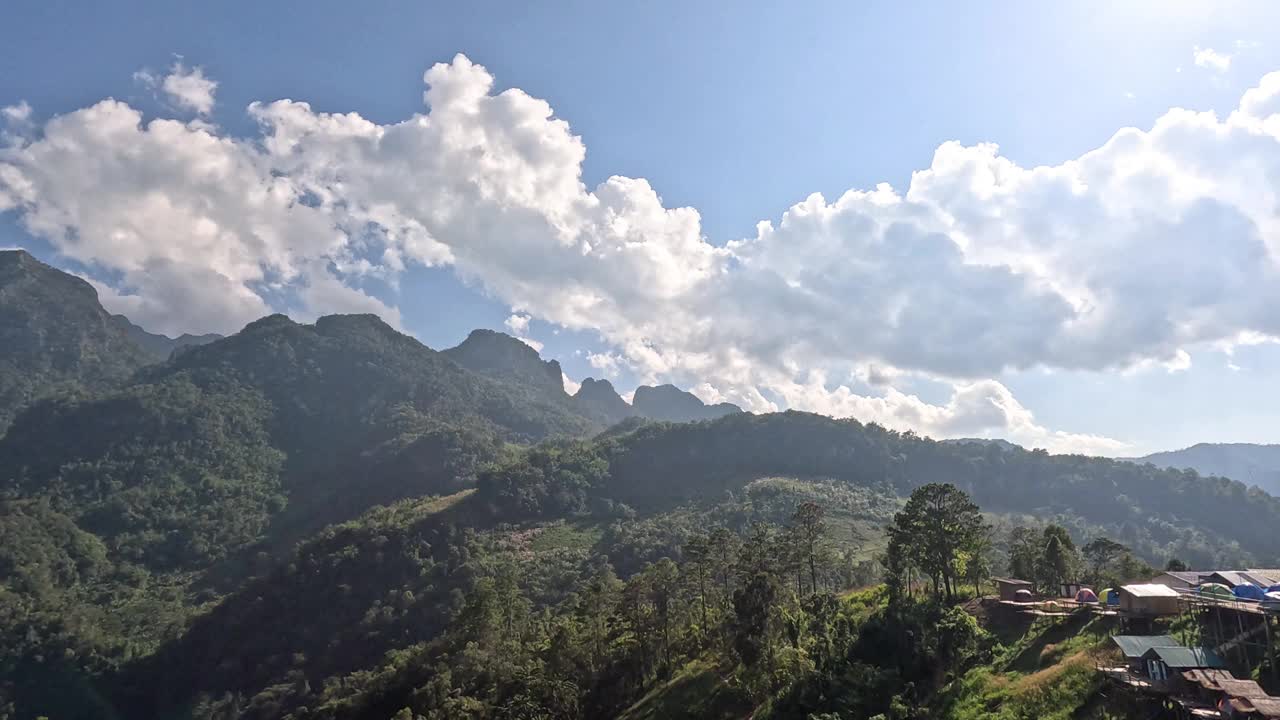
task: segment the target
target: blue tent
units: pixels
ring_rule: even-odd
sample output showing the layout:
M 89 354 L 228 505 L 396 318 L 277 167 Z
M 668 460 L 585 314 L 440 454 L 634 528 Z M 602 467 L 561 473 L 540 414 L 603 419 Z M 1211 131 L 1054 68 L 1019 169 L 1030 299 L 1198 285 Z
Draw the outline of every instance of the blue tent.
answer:
M 1243 584 L 1235 587 L 1232 591 L 1237 598 L 1241 598 L 1260 601 L 1265 598 L 1265 591 L 1261 588 L 1255 585 L 1249 584 Z
M 1280 592 L 1280 584 L 1276 584 L 1266 588 L 1266 592 L 1270 593 L 1273 592 Z

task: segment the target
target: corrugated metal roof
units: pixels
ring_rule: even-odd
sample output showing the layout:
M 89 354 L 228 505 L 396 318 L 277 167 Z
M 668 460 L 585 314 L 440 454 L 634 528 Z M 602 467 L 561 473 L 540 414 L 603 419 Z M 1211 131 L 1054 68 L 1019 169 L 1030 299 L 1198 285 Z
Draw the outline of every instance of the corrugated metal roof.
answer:
M 1171 636 L 1163 635 L 1159 636 L 1113 636 L 1113 640 L 1127 657 L 1134 658 L 1140 657 L 1153 647 L 1182 647 L 1181 643 Z
M 1122 586 L 1121 590 L 1126 592 L 1136 597 L 1179 597 L 1177 591 L 1163 584 L 1138 584 Z
M 1217 683 L 1221 690 L 1232 697 L 1255 698 L 1264 698 L 1268 697 L 1268 693 L 1256 682 L 1252 680 L 1241 680 L 1233 678 L 1229 679 L 1219 679 Z
M 1233 587 L 1244 584 L 1254 584 L 1253 581 L 1240 571 L 1216 571 L 1206 576 L 1209 578 L 1216 576 L 1225 581 L 1225 583 Z
M 1230 700 L 1230 704 L 1238 711 L 1244 713 L 1252 712 L 1268 719 L 1280 718 L 1280 698 L 1243 698 Z
M 1225 662 L 1212 650 L 1207 648 L 1161 647 L 1157 646 L 1149 649 L 1143 656 L 1148 657 L 1153 655 L 1157 657 L 1169 667 L 1177 669 L 1204 668 L 1225 668 Z
M 1156 580 L 1166 575 L 1177 579 L 1185 583 L 1192 585 L 1199 584 L 1201 573 L 1193 571 L 1166 571 L 1152 581 Z

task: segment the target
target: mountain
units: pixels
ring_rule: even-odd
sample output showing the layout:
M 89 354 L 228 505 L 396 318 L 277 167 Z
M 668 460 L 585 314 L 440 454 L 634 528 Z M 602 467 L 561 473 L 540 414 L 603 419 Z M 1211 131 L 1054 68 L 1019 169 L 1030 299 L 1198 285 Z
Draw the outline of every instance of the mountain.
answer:
M 997 447 L 1003 450 L 1024 449 L 1022 447 L 1004 439 L 992 438 L 957 438 L 942 440 L 941 442 L 949 444 L 966 444 Z
M 0 433 L 4 432 L 19 409 L 42 397 L 67 392 L 94 391 L 112 387 L 152 360 L 119 326 L 99 303 L 95 289 L 87 281 L 48 266 L 22 250 L 0 251 Z
M 597 418 L 607 425 L 613 425 L 635 415 L 635 411 L 617 392 L 607 379 L 597 380 L 589 377 L 583 380 L 578 391 L 574 396 L 574 400 L 581 412 L 589 417 Z
M 407 499 L 316 534 L 193 622 L 178 639 L 128 668 L 125 703 L 140 717 L 171 717 L 171 708 L 195 705 L 245 718 L 392 718 L 402 707 L 430 717 L 502 717 L 499 707 L 568 708 L 562 717 L 619 717 L 621 707 L 671 687 L 654 648 L 664 634 L 666 612 L 692 626 L 706 613 L 733 621 L 733 558 L 707 557 L 691 549 L 714 528 L 728 528 L 741 559 L 763 523 L 773 525 L 779 543 L 796 508 L 806 501 L 823 507 L 833 545 L 825 577 L 845 588 L 875 582 L 873 558 L 886 547 L 878 536 L 909 493 L 931 482 L 952 482 L 966 491 L 1002 528 L 1039 518 L 1060 523 L 1079 541 L 1105 534 L 1159 565 L 1173 552 L 1196 565 L 1274 563 L 1279 557 L 1269 530 L 1280 518 L 1280 500 L 1237 483 L 1132 463 L 1011 448 L 996 454 L 979 444 L 939 442 L 853 421 L 791 412 L 762 415 L 738 414 L 694 424 L 647 423 L 588 441 L 542 444 L 480 471 L 476 488 L 441 497 Z M 856 632 L 883 591 L 875 588 L 848 612 L 849 638 L 864 637 L 865 673 L 898 666 L 883 660 L 883 652 L 922 632 L 893 626 Z M 700 577 L 715 602 L 701 610 L 694 590 L 671 603 L 671 587 L 697 587 Z M 708 674 L 711 686 L 686 691 L 706 703 L 733 662 Z M 920 627 L 972 628 L 972 619 L 942 621 L 935 606 Z M 891 694 L 846 689 L 848 702 L 887 703 Z M 814 604 L 804 617 L 846 617 L 838 607 Z M 934 659 L 920 664 L 922 676 L 955 658 Z M 752 715 L 735 696 L 733 717 Z M 794 573 L 783 569 L 783 583 L 797 585 Z M 767 717 L 809 717 L 811 711 Z M 673 717 L 667 710 L 637 717 Z
M 731 403 L 724 403 L 708 406 L 696 396 L 669 384 L 657 386 L 640 386 L 634 393 L 632 406 L 636 414 L 654 420 L 669 422 L 688 422 L 714 419 L 728 415 L 742 412 L 741 408 Z
M 1280 494 L 1280 445 L 1237 443 L 1201 443 L 1181 450 L 1161 452 L 1133 459 L 1134 462 L 1149 463 L 1160 467 L 1189 468 L 1205 476 L 1227 477 L 1246 484 L 1257 485 L 1270 493 Z
M 607 381 L 588 379 L 572 398 L 564 392 L 559 368 L 513 337 L 479 330 L 458 347 L 439 353 L 370 315 L 334 315 L 304 325 L 279 314 L 262 318 L 229 337 L 181 348 L 161 363 L 129 339 L 126 326 L 102 310 L 90 285 L 18 253 L 0 255 L 0 380 L 33 381 L 0 444 L 0 718 L 190 718 L 285 719 L 587 717 L 953 717 L 909 705 L 937 701 L 975 708 L 964 717 L 985 717 L 996 694 L 1039 695 L 1018 678 L 1035 667 L 1094 668 L 1009 638 L 1029 661 L 981 669 L 1001 649 L 963 608 L 922 597 L 888 607 L 925 555 L 891 558 L 885 527 L 920 493 L 946 482 L 966 495 L 994 527 L 992 555 L 968 568 L 1003 562 L 1012 528 L 1053 523 L 1078 545 L 1103 536 L 1125 545 L 1122 580 L 1142 578 L 1175 556 L 1193 567 L 1280 565 L 1273 529 L 1280 524 L 1280 499 L 1234 480 L 1140 463 L 1030 451 L 1002 441 L 936 441 L 874 425 L 798 412 L 753 415 L 727 404 L 711 406 L 671 386 L 639 388 L 630 407 Z M 978 667 L 957 696 L 937 686 Z M 1039 717 L 1057 695 L 1016 716 Z
M 521 385 L 548 398 L 557 400 L 567 398 L 563 383 L 563 373 L 557 360 L 543 361 L 536 350 L 520 340 L 500 332 L 484 329 L 478 329 L 471 332 L 461 344 L 443 351 L 443 355 L 465 368 L 494 379 Z
M 117 314 L 112 316 L 113 321 L 123 330 L 128 338 L 156 359 L 162 361 L 168 359 L 176 349 L 207 344 L 224 337 L 215 333 L 196 335 L 185 333 L 176 338 L 149 332 L 129 320 L 126 316 Z

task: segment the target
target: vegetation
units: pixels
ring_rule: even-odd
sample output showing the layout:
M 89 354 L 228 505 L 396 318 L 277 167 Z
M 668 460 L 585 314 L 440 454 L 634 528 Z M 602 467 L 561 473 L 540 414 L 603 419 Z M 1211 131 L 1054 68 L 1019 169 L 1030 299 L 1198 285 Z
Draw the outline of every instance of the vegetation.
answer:
M 1155 573 L 1150 566 L 1269 565 L 1280 559 L 1268 532 L 1280 519 L 1280 500 L 1239 483 L 1133 463 L 1044 453 L 1001 444 L 941 443 L 877 426 L 794 412 L 676 424 L 631 417 L 601 433 L 600 418 L 623 416 L 606 392 L 589 403 L 565 395 L 556 368 L 510 338 L 485 333 L 458 352 L 437 353 L 369 316 L 333 316 L 305 326 L 281 316 L 263 318 L 232 337 L 183 348 L 161 362 L 132 346 L 82 282 L 69 282 L 22 254 L 0 254 L 0 333 L 25 341 L 0 345 L 0 422 L 14 421 L 0 437 L 0 718 L 457 718 L 718 717 L 801 718 L 1032 717 L 1094 712 L 1070 701 L 1093 696 L 1080 654 L 1102 629 L 1090 626 L 1059 637 L 1046 627 L 992 634 L 970 599 L 998 569 L 1051 589 L 1066 580 L 1106 585 Z M 51 310 L 50 282 L 69 299 Z

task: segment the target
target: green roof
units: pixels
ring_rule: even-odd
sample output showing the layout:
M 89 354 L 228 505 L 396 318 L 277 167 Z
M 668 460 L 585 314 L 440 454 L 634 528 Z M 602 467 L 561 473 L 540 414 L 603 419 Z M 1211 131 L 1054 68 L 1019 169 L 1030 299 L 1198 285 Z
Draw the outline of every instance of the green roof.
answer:
M 1181 647 L 1181 643 L 1171 636 L 1163 635 L 1159 636 L 1113 636 L 1113 640 L 1127 657 L 1134 658 L 1140 657 L 1153 647 Z
M 1226 664 L 1212 649 L 1204 648 L 1167 647 L 1153 647 L 1143 656 L 1155 655 L 1169 667 L 1176 669 L 1209 668 L 1225 668 Z

